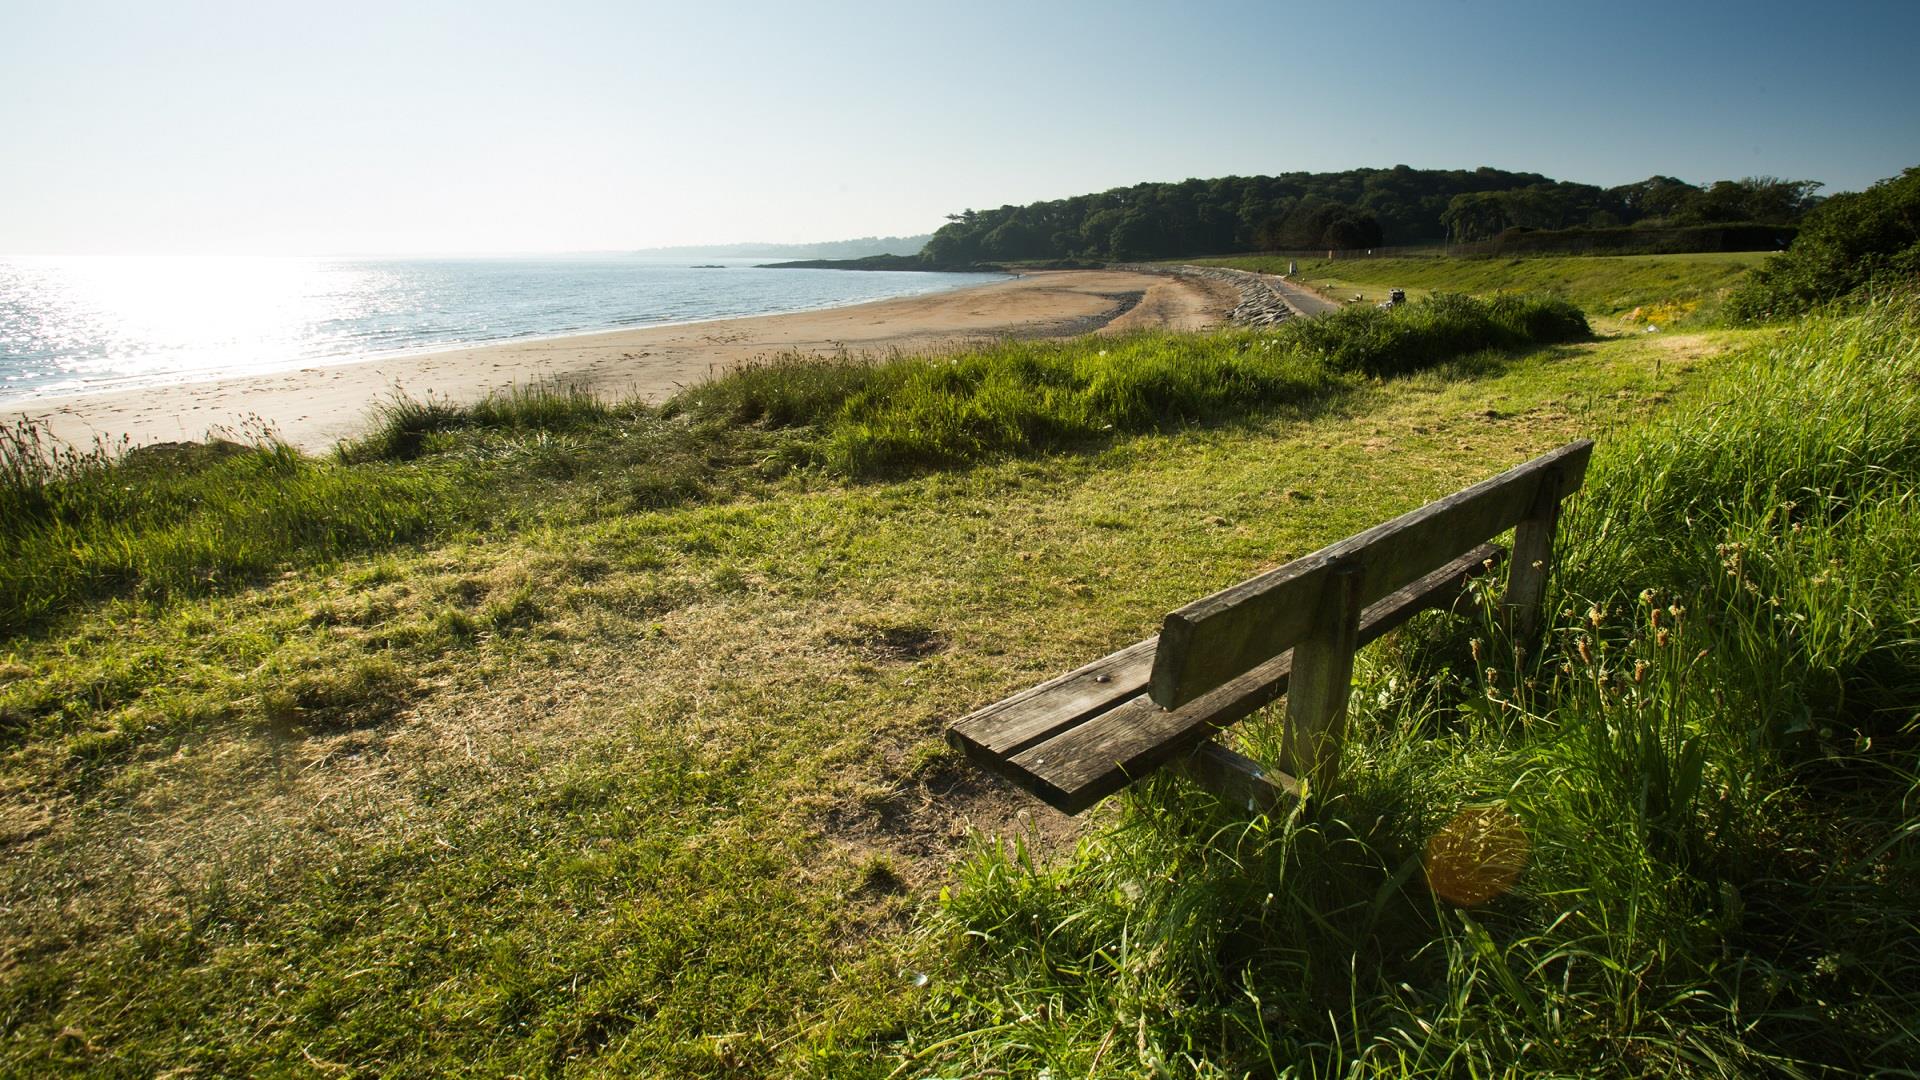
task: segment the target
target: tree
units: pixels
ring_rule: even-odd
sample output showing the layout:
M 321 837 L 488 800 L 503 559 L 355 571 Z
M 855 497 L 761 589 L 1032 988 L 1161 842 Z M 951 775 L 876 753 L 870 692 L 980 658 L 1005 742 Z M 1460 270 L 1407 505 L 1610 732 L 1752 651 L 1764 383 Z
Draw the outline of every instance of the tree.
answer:
M 1667 176 L 1610 189 L 1503 170 L 1418 170 L 1402 165 L 1395 168 L 1190 179 L 1174 183 L 1145 183 L 1062 199 L 953 214 L 922 253 L 933 265 L 964 266 L 986 259 L 1089 257 L 1139 258 L 1268 249 L 1325 247 L 1335 242 L 1372 246 L 1452 237 L 1456 241 L 1488 240 L 1510 227 L 1558 229 L 1581 224 L 1631 223 L 1650 218 L 1678 222 L 1703 191 Z M 1812 184 L 1761 178 L 1724 183 L 1707 213 L 1769 222 L 1802 214 L 1810 203 Z
M 1608 194 L 1619 200 L 1624 208 L 1624 219 L 1629 222 L 1647 219 L 1664 219 L 1679 213 L 1689 200 L 1699 194 L 1700 189 L 1672 177 L 1657 175 L 1642 181 L 1609 189 Z
M 1378 219 L 1370 212 L 1364 212 L 1340 217 L 1327 225 L 1317 245 L 1340 249 L 1370 248 L 1379 246 L 1382 241 L 1382 230 Z
M 1754 270 L 1728 300 L 1729 309 L 1737 319 L 1753 320 L 1791 315 L 1878 284 L 1912 281 L 1920 277 L 1920 167 L 1911 167 L 1897 177 L 1885 179 L 1862 192 L 1836 195 L 1822 202 L 1806 216 L 1790 249 Z

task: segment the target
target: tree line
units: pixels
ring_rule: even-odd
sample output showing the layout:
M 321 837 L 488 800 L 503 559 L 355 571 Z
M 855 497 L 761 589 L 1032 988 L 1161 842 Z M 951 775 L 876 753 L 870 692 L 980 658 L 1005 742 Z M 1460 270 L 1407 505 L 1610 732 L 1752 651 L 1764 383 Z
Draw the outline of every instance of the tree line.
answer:
M 1371 247 L 1445 241 L 1463 243 L 1490 239 L 1509 229 L 1603 228 L 1640 225 L 1681 226 L 1741 223 L 1792 224 L 1819 202 L 1819 182 L 1756 177 L 1697 186 L 1663 175 L 1612 189 L 1485 167 L 1472 170 L 1417 170 L 1401 164 L 1392 168 L 1146 183 L 1068 198 L 952 214 L 921 251 L 924 262 L 937 266 L 1048 259 L 1139 259 L 1268 250 Z

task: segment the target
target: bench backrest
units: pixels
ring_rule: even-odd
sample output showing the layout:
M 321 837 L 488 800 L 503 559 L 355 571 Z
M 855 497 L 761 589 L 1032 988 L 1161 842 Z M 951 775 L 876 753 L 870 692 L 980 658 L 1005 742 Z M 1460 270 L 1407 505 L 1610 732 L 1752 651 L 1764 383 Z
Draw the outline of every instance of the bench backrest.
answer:
M 1148 686 L 1151 699 L 1162 708 L 1178 708 L 1312 637 L 1343 616 L 1394 592 L 1506 530 L 1518 527 L 1506 600 L 1517 607 L 1537 606 L 1559 503 L 1582 484 L 1594 443 L 1582 439 L 1456 493 L 1235 586 L 1182 607 L 1165 618 Z M 1522 611 L 1523 621 L 1535 618 L 1533 611 Z

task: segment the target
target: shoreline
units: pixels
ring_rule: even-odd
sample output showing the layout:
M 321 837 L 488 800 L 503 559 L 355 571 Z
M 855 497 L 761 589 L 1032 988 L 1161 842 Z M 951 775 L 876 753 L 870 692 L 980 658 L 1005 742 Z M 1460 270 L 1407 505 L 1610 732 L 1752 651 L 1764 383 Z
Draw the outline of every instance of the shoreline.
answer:
M 579 386 L 606 395 L 661 401 L 688 385 L 755 359 L 794 353 L 821 355 L 938 351 L 1008 336 L 1056 337 L 1151 328 L 1200 329 L 1222 323 L 1235 302 L 1229 292 L 1206 281 L 1121 270 L 1031 272 L 1012 279 L 837 307 L 513 340 L 308 366 L 271 373 L 138 388 L 113 389 L 0 403 L 0 422 L 39 417 L 59 440 L 79 447 L 126 437 L 133 445 L 192 440 L 263 423 L 291 445 L 317 453 L 365 430 L 375 404 L 399 394 L 465 403 L 513 387 L 545 382 Z
M 172 381 L 147 382 L 137 374 L 102 380 L 95 386 L 84 389 L 63 389 L 47 393 L 31 392 L 18 398 L 0 398 L 0 415 L 7 416 L 33 412 L 32 405 L 40 403 L 66 404 L 108 394 L 171 389 L 255 379 L 266 379 L 280 374 L 366 364 L 381 364 L 446 353 L 558 341 L 598 335 L 682 328 L 718 322 L 784 318 L 876 304 L 913 300 L 944 292 L 958 292 L 1000 283 L 1022 275 L 1008 272 L 1000 281 L 983 282 L 878 299 L 826 304 L 751 315 L 727 315 L 712 317 L 501 337 L 475 341 L 434 344 L 390 350 L 316 357 L 267 371 L 218 373 L 218 369 L 198 369 L 173 373 L 185 377 Z

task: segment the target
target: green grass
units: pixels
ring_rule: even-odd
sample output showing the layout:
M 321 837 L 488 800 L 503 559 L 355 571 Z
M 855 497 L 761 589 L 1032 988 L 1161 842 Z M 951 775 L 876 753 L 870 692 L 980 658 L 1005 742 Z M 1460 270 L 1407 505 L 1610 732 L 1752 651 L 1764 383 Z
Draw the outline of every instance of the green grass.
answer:
M 406 543 L 429 532 L 433 517 L 460 496 L 432 475 L 348 469 L 309 458 L 265 436 L 247 444 L 224 442 L 173 445 L 118 452 L 108 446 L 86 451 L 46 447 L 32 422 L 22 419 L 0 432 L 0 539 L 7 547 L 0 564 L 0 638 L 98 596 L 123 595 L 157 602 L 245 585 L 298 561 L 329 559 Z
M 887 361 L 785 359 L 727 374 L 656 408 L 638 402 L 610 403 L 568 388 L 531 387 L 469 405 L 399 399 L 380 408 L 373 430 L 325 461 L 308 458 L 262 434 L 249 445 L 227 443 L 52 454 L 27 420 L 0 434 L 0 620 L 0 638 L 105 597 L 163 606 L 173 597 L 234 589 L 287 570 L 321 566 L 351 555 L 493 529 L 577 521 L 732 495 L 805 467 L 859 479 L 1089 445 L 1116 435 L 1311 405 L 1366 378 L 1587 336 L 1585 318 L 1560 302 L 1512 297 L 1485 303 L 1457 297 L 1392 312 L 1355 311 L 1270 332 L 1197 337 L 1165 334 L 1065 342 L 1017 342 L 945 358 L 897 357 Z
M 1594 316 L 1612 321 L 1641 308 L 1642 319 L 1662 326 L 1703 324 L 1714 320 L 1725 298 L 1750 270 L 1771 258 L 1767 253 L 1709 253 L 1684 255 L 1662 255 L 1494 258 L 1361 258 L 1338 260 L 1298 260 L 1297 279 L 1341 300 L 1357 294 L 1371 302 L 1384 299 L 1388 289 L 1401 286 L 1416 296 L 1443 291 L 1487 295 L 1509 292 L 1550 294 L 1567 300 Z M 1205 260 L 1201 262 L 1271 273 L 1285 273 L 1289 259 L 1249 256 Z
M 323 461 L 261 443 L 51 458 L 20 428 L 0 468 L 9 537 L 112 538 L 113 559 L 50 546 L 6 571 L 43 604 L 0 642 L 0 1074 L 797 1075 L 1897 1075 L 1920 1068 L 1920 768 L 1914 735 L 1919 686 L 1920 307 L 1899 297 L 1781 328 L 1565 341 L 1572 327 L 1553 306 L 1435 304 L 1256 333 L 1008 345 L 970 356 L 756 367 L 652 409 L 537 388 L 473 408 L 396 401 L 372 436 Z M 1585 493 L 1570 508 L 1546 645 L 1522 656 L 1495 626 L 1431 615 L 1363 653 L 1339 796 L 1311 812 L 1250 819 L 1164 777 L 1072 824 L 982 778 L 939 738 L 953 717 L 1149 634 L 1164 611 L 1442 495 L 1580 434 L 1601 440 Z M 1278 737 L 1270 715 L 1242 725 L 1242 749 L 1268 758 Z
M 1920 766 L 1920 594 L 1909 571 L 1919 560 L 1920 309 L 1910 297 L 1752 340 L 1680 407 L 1606 433 L 1583 496 L 1568 516 L 1556 622 L 1543 649 L 1522 653 L 1495 626 L 1436 618 L 1369 653 L 1355 693 L 1354 735 L 1338 796 L 1311 812 L 1249 819 L 1165 780 L 1146 786 L 1116 822 L 1060 861 L 1037 860 L 1018 845 L 978 849 L 928 926 L 951 972 L 910 1038 L 923 1071 L 1126 1075 L 1155 1071 L 1329 1076 L 1903 1074 L 1919 1066 Z M 1247 749 L 1265 758 L 1278 740 L 1271 721 L 1246 726 Z
M 657 454 L 713 427 L 715 454 L 820 438 L 813 426 L 747 425 L 686 409 L 593 421 L 541 446 L 534 431 L 457 419 L 424 434 L 418 456 L 349 466 L 444 479 L 488 511 L 384 551 L 334 554 L 218 590 L 92 600 L 0 646 L 0 783 L 7 785 L 0 925 L 12 966 L 0 987 L 0 1072 L 132 1075 L 183 1067 L 228 1074 L 307 1068 L 396 1072 L 884 1075 L 924 1044 L 926 1002 L 957 976 L 914 925 L 972 824 L 1011 833 L 1024 806 L 955 760 L 939 736 L 952 716 L 1134 639 L 1170 607 L 1431 498 L 1680 389 L 1711 345 L 1634 339 L 1497 354 L 1386 381 L 1356 375 L 1310 403 L 1152 429 L 858 484 L 808 457 L 763 479 L 760 457 L 711 468 L 734 488 L 651 508 L 589 500 L 623 482 L 597 448 L 646 439 Z

